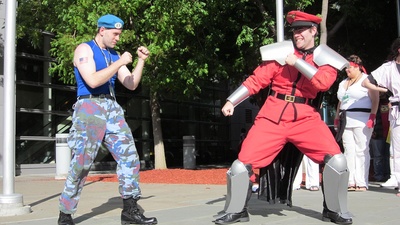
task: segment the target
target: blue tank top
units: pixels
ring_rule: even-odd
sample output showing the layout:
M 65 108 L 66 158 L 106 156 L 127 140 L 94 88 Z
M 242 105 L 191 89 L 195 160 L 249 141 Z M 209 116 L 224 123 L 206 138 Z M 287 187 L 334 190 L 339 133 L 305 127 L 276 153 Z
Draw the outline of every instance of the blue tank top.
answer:
M 115 81 L 117 77 L 116 73 L 109 81 L 102 85 L 98 87 L 94 88 L 89 87 L 84 80 L 81 75 L 78 69 L 74 66 L 75 77 L 77 84 L 77 96 L 87 95 L 91 94 L 93 95 L 106 94 L 110 94 L 109 85 L 114 89 L 115 85 Z M 91 47 L 93 54 L 93 58 L 95 62 L 96 70 L 97 71 L 101 70 L 107 67 L 107 63 L 111 64 L 119 59 L 119 55 L 115 50 L 111 49 L 102 49 L 96 44 L 94 40 L 85 43 Z

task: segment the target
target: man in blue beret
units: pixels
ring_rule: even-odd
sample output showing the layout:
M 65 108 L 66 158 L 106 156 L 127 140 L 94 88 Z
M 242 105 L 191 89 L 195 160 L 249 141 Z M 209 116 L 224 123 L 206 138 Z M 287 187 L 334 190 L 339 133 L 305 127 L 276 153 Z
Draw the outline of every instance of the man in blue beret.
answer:
M 98 23 L 98 28 L 105 27 L 103 28 L 110 29 L 122 29 L 124 24 L 124 23 L 120 18 L 116 16 L 111 14 L 107 14 L 99 18 Z
M 119 182 L 119 190 L 123 203 L 123 209 L 121 215 L 121 224 L 157 224 L 157 219 L 153 217 L 147 218 L 140 212 L 137 202 L 140 198 L 141 192 L 138 181 L 140 165 L 139 158 L 132 133 L 124 117 L 124 112 L 122 108 L 116 101 L 116 96 L 114 91 L 115 83 L 117 79 L 129 90 L 136 90 L 141 79 L 145 61 L 149 55 L 148 48 L 141 46 L 137 50 L 138 61 L 132 73 L 126 66 L 132 62 L 132 54 L 128 52 L 119 55 L 114 49 L 120 37 L 124 23 L 121 19 L 114 15 L 108 14 L 99 18 L 97 23 L 98 31 L 94 39 L 81 44 L 75 49 L 73 61 L 77 88 L 77 101 L 74 105 L 73 122 L 68 139 L 68 144 L 73 153 L 69 171 L 64 188 L 59 200 L 59 207 L 60 211 L 58 225 L 75 225 L 71 215 L 75 213 L 86 178 L 99 150 L 101 145 L 105 146 L 112 155 L 117 163 L 117 174 Z

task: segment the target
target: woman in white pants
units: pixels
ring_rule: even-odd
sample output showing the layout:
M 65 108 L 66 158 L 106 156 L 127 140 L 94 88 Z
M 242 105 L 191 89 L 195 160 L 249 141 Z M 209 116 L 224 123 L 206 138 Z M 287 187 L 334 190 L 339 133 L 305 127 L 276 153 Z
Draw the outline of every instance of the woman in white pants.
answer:
M 301 186 L 303 175 L 303 166 L 306 174 L 305 184 L 306 188 L 307 189 L 311 191 L 318 191 L 320 186 L 320 177 L 319 164 L 318 164 L 314 162 L 306 156 L 304 154 L 303 158 L 302 163 L 299 168 L 294 181 L 293 185 L 293 189 L 295 190 L 299 190 Z
M 348 77 L 339 84 L 337 95 L 339 101 L 335 120 L 335 124 L 339 125 L 338 135 L 342 140 L 344 150 L 344 154 L 346 158 L 349 171 L 349 176 L 348 191 L 366 191 L 368 188 L 368 179 L 370 163 L 369 142 L 372 134 L 379 101 L 379 91 L 368 89 L 362 85 L 363 81 L 369 76 L 364 71 L 361 59 L 355 55 L 351 55 L 348 59 L 351 65 L 345 70 Z

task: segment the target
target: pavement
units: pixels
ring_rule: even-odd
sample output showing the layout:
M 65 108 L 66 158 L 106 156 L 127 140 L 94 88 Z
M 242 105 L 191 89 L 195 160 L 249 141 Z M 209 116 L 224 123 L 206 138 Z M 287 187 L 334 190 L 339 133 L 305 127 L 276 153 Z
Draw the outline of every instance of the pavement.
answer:
M 148 217 L 157 217 L 159 225 L 212 225 L 213 215 L 222 210 L 225 203 L 226 185 L 155 184 L 141 183 L 142 199 L 138 202 L 141 208 L 145 210 L 144 215 Z M 55 179 L 53 174 L 48 175 L 31 175 L 19 176 L 15 178 L 15 194 L 23 194 L 23 205 L 26 207 L 30 206 L 31 212 L 26 214 L 15 216 L 0 216 L 0 225 L 57 225 L 58 213 L 58 198 L 63 187 L 64 181 Z M 293 207 L 282 204 L 270 204 L 257 198 L 254 193 L 249 203 L 250 222 L 237 224 L 252 225 L 294 224 L 298 225 L 333 224 L 321 221 L 322 201 L 322 195 L 321 191 L 312 192 L 304 189 L 293 191 Z M 379 224 L 386 225 L 398 224 L 400 220 L 400 198 L 395 196 L 396 191 L 392 189 L 381 188 L 378 183 L 370 183 L 370 189 L 365 192 L 348 192 L 348 207 L 353 215 L 353 225 Z M 83 225 L 101 225 L 120 224 L 120 215 L 122 208 L 122 202 L 118 194 L 117 183 L 109 182 L 93 181 L 85 184 L 77 211 L 73 217 L 76 224 Z M 3 187 L 2 178 L 0 182 Z

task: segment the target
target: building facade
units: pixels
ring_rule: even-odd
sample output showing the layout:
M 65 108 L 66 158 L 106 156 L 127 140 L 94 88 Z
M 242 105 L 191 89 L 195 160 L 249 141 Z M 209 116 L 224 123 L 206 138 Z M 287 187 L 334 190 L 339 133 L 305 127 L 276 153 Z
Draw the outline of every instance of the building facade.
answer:
M 62 83 L 47 72 L 52 60 L 49 56 L 51 34 L 43 33 L 44 41 L 40 51 L 30 47 L 28 42 L 20 39 L 17 44 L 16 67 L 15 83 L 16 87 L 15 130 L 16 174 L 30 174 L 51 173 L 55 172 L 57 134 L 68 133 L 71 123 L 72 107 L 76 100 L 76 88 Z M 247 101 L 238 106 L 233 117 L 225 118 L 221 112 L 221 108 L 230 92 L 228 81 L 221 83 L 205 83 L 200 98 L 195 101 L 177 101 L 173 95 L 164 94 L 160 106 L 162 110 L 161 117 L 163 138 L 167 163 L 168 168 L 183 166 L 183 136 L 191 135 L 195 137 L 196 162 L 199 165 L 230 164 L 236 157 L 237 149 L 240 139 L 240 132 L 242 128 L 248 130 L 258 110 L 257 106 Z M 132 130 L 141 160 L 143 169 L 153 168 L 153 139 L 148 87 L 141 85 L 133 93 L 117 85 L 117 101 L 125 110 L 126 119 Z M 116 165 L 110 154 L 102 148 L 91 170 L 114 170 Z M 0 136 L 0 166 L 3 167 L 2 156 L 4 152 L 2 139 L 4 130 L 2 121 L 4 120 L 2 97 L 0 101 L 0 113 L 1 119 Z M 4 11 L 2 11 L 0 21 L 4 21 Z M 3 78 L 3 68 L 1 71 L 0 82 Z M 0 67 L 4 61 L 1 57 Z M 1 92 L 3 86 L 1 81 Z

